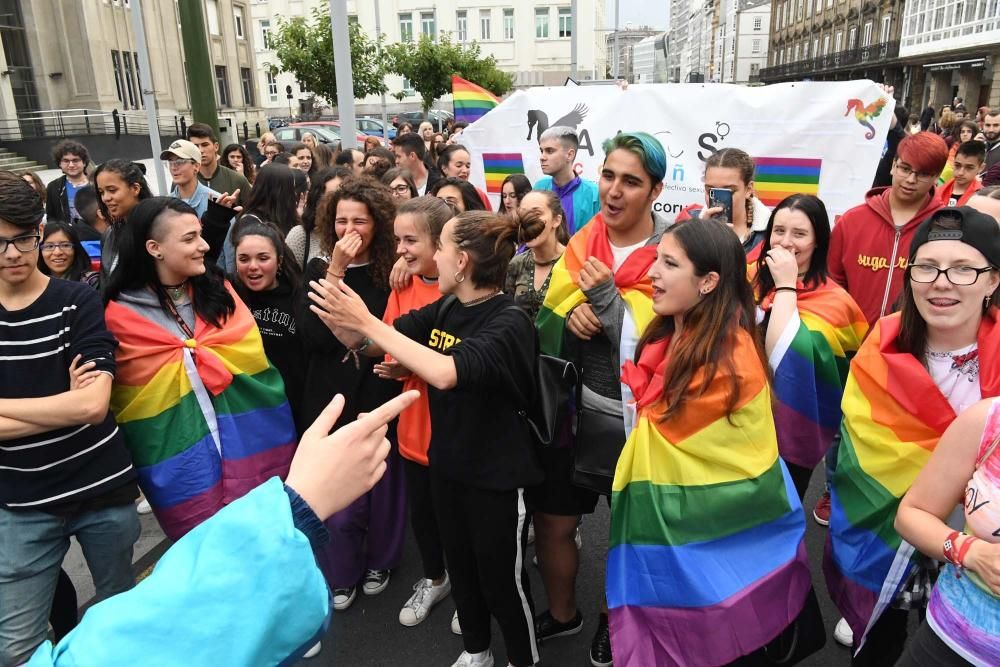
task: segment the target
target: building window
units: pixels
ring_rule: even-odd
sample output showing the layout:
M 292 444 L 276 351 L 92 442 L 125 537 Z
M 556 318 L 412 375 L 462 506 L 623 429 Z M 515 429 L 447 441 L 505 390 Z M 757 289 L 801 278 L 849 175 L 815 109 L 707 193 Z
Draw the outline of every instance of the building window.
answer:
M 819 56 L 820 54 L 819 46 L 820 42 L 818 37 L 813 40 L 812 51 L 814 58 Z
M 856 26 L 852 26 L 849 31 L 848 40 L 848 49 L 853 50 L 856 45 L 856 33 L 857 31 Z
M 245 106 L 254 106 L 253 79 L 251 71 L 249 68 L 241 68 L 240 70 L 243 98 L 243 102 Z
M 826 0 L 826 8 L 832 8 L 833 6 L 833 0 Z
M 134 84 L 133 73 L 132 60 L 128 52 L 122 52 L 121 56 L 124 67 L 124 74 L 129 104 L 133 109 L 138 108 L 136 101 L 136 88 Z
M 549 7 L 535 7 L 535 20 L 536 38 L 540 39 L 549 38 Z
M 864 24 L 862 47 L 867 47 L 871 45 L 872 41 L 873 24 L 870 20 Z
M 415 94 L 415 90 L 413 86 L 411 81 L 407 78 L 403 76 L 402 83 L 402 87 L 403 91 L 407 96 L 411 96 Z
M 272 72 L 268 71 L 266 73 L 266 79 L 268 94 L 271 102 L 277 102 L 278 98 L 278 84 L 275 76 Z
M 808 59 L 810 54 L 809 51 L 809 44 L 808 40 L 803 42 L 802 47 L 803 55 L 802 53 L 803 60 Z
M 436 37 L 435 17 L 433 12 L 423 12 L 420 14 L 421 22 L 421 34 L 433 39 Z
M 124 93 L 124 82 L 119 51 L 113 49 L 111 53 L 113 69 L 116 87 L 117 98 L 127 110 L 128 106 L 125 102 Z
M 567 38 L 572 36 L 573 24 L 572 9 L 569 7 L 558 8 L 558 14 L 559 38 Z
M 404 42 L 408 42 L 413 41 L 413 22 L 412 13 L 410 14 L 399 14 L 400 40 Z
M 460 10 L 456 12 L 456 28 L 457 38 L 459 42 L 466 42 L 468 38 L 467 11 L 465 10 Z
M 843 35 L 842 31 L 838 31 L 835 36 L 834 52 L 838 53 L 842 50 L 843 40 Z
M 752 45 L 751 52 L 754 54 L 759 54 L 761 50 L 761 39 L 752 39 Z
M 823 55 L 825 56 L 829 55 L 830 49 L 830 35 L 825 35 L 823 39 Z
M 487 41 L 491 39 L 491 9 L 482 9 L 480 12 L 480 35 L 482 39 Z
M 260 20 L 259 25 L 262 47 L 265 50 L 271 50 L 271 24 L 270 20 Z
M 754 17 L 753 26 L 753 30 L 758 31 L 762 30 L 762 17 Z
M 883 16 L 880 36 L 880 42 L 884 44 L 888 42 L 890 37 L 891 20 L 891 16 Z M 957 10 L 956 15 L 956 21 L 962 21 L 961 13 Z M 959 7 L 961 7 L 960 3 Z
M 795 22 L 801 21 L 803 14 L 803 0 L 797 0 L 795 15 Z
M 800 46 L 801 45 L 797 44 L 794 46 L 792 62 L 796 62 L 799 60 L 800 50 Z
M 221 34 L 220 30 L 219 19 L 218 0 L 207 0 L 205 4 L 209 34 L 217 36 Z
M 818 15 L 819 15 L 822 10 L 822 0 L 815 0 L 815 8 L 814 13 Z
M 244 27 L 245 23 L 243 6 L 234 6 L 235 30 L 237 39 L 245 39 Z
M 226 69 L 226 66 L 215 66 L 215 74 L 217 85 L 218 99 L 220 107 L 230 107 L 230 100 Z
M 514 14 L 514 9 L 508 8 L 503 9 L 503 27 L 504 39 L 509 41 L 515 39 Z

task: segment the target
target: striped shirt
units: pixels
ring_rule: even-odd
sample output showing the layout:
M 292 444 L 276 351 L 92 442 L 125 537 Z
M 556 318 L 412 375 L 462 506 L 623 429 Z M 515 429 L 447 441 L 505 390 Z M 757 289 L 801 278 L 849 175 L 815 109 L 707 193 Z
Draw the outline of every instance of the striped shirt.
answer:
M 69 391 L 69 368 L 73 358 L 80 353 L 82 364 L 93 360 L 98 370 L 114 375 L 116 341 L 106 328 L 102 306 L 96 292 L 86 284 L 52 278 L 39 298 L 28 307 L 11 312 L 0 306 L 0 397 L 13 399 L 52 396 Z M 80 504 L 100 503 L 103 496 L 120 494 L 122 487 L 134 484 L 136 473 L 110 410 L 103 422 L 96 425 L 80 424 L 22 438 L 0 441 L 0 506 L 10 509 L 58 511 Z

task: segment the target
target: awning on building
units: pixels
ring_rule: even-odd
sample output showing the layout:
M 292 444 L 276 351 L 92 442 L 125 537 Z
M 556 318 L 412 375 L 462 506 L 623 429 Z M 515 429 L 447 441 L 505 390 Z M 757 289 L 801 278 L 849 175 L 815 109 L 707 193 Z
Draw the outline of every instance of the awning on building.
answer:
M 976 69 L 984 69 L 986 62 L 986 58 L 977 58 L 973 59 L 969 59 L 956 61 L 936 63 L 924 64 L 923 68 L 929 71 L 944 71 L 957 70 L 965 68 Z

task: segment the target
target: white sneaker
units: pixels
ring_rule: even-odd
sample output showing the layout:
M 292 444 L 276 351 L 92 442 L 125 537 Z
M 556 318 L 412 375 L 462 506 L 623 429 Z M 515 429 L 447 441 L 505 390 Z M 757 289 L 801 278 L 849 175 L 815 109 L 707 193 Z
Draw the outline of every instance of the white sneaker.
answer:
M 146 498 L 142 497 L 140 501 L 136 507 L 138 514 L 142 515 L 146 515 L 152 513 L 152 509 L 150 504 Z
M 432 579 L 420 579 L 413 587 L 414 592 L 399 613 L 399 621 L 403 626 L 411 627 L 420 623 L 425 619 L 436 604 L 450 593 L 451 585 L 447 573 L 444 582 L 439 585 L 434 585 Z
M 494 659 L 490 650 L 482 652 L 475 654 L 470 654 L 464 650 L 457 660 L 451 667 L 494 667 Z
M 577 550 L 582 550 L 583 543 L 582 542 L 582 538 L 579 527 L 577 527 L 575 534 L 574 540 Z
M 454 613 L 451 623 L 451 630 L 453 634 L 460 635 L 462 634 L 461 626 L 460 625 L 457 610 Z
M 320 653 L 322 647 L 321 642 L 318 642 L 310 648 L 303 656 L 305 658 L 310 658 L 314 657 Z
M 845 618 L 841 618 L 835 626 L 834 637 L 836 642 L 844 646 L 849 648 L 853 647 L 853 631 Z
M 346 610 L 352 605 L 356 598 L 357 594 L 357 587 L 355 587 L 340 589 L 335 589 L 333 596 L 334 609 L 340 611 Z

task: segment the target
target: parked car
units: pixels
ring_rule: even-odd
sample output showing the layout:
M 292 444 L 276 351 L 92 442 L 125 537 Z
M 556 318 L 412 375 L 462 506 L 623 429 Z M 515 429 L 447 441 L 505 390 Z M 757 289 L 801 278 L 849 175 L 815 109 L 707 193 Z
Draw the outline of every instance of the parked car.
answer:
M 341 141 L 340 133 L 334 128 L 303 127 L 298 124 L 277 128 L 271 131 L 275 136 L 276 140 L 284 144 L 286 148 L 290 148 L 293 144 L 301 142 L 302 135 L 310 131 L 321 143 L 331 144 L 335 145 Z
M 356 124 L 359 131 L 366 135 L 383 138 L 383 125 L 381 119 L 368 117 L 365 117 L 356 119 Z M 397 132 L 396 128 L 390 125 L 388 129 L 388 138 L 390 141 L 395 139 Z
M 339 121 L 307 121 L 303 122 L 292 123 L 289 127 L 303 128 L 307 131 L 314 129 L 332 131 L 337 135 L 339 141 L 343 133 Z M 366 135 L 359 132 L 355 134 L 359 145 L 363 145 Z

